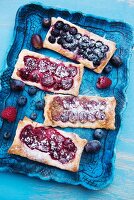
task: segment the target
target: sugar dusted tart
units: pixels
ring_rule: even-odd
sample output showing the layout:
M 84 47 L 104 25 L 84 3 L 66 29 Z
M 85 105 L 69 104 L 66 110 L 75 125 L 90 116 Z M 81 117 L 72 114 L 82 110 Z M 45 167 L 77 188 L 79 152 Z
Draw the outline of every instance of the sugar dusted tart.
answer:
M 80 96 L 76 97 L 69 95 L 46 95 L 45 100 L 44 116 L 45 118 L 44 124 L 47 126 L 51 126 L 56 127 L 56 126 L 63 127 L 71 127 L 90 128 L 94 128 L 92 129 L 100 128 L 111 129 L 115 129 L 115 113 L 116 101 L 114 97 L 105 97 L 105 98 L 97 96 Z
M 51 57 L 47 57 L 41 54 L 30 51 L 25 49 L 20 52 L 12 77 L 14 79 L 20 80 L 29 85 L 38 87 L 39 88 L 45 91 L 50 91 L 50 92 L 66 94 L 71 94 L 76 96 L 78 95 L 81 82 L 83 73 L 83 65 L 81 64 L 77 64 L 69 62 L 63 62 L 59 60 L 55 59 Z
M 97 73 L 101 73 L 104 68 L 112 56 L 116 49 L 116 44 L 112 41 L 105 39 L 105 38 L 91 32 L 87 31 L 87 30 L 75 25 L 68 21 L 64 20 L 64 19 L 59 17 L 57 18 L 52 17 L 51 20 L 51 26 L 47 34 L 42 47 L 47 48 L 53 50 L 69 58 L 79 62 L 85 66 L 85 67 L 89 68 Z
M 51 127 L 44 127 L 44 125 L 34 122 L 26 117 L 21 121 L 20 121 L 17 128 L 15 137 L 12 145 L 8 151 L 9 154 L 14 154 L 39 162 L 49 165 L 57 167 L 61 169 L 70 171 L 74 172 L 78 171 L 79 167 L 80 160 L 83 149 L 87 142 L 87 140 L 85 139 L 81 139 L 77 134 L 65 132 Z

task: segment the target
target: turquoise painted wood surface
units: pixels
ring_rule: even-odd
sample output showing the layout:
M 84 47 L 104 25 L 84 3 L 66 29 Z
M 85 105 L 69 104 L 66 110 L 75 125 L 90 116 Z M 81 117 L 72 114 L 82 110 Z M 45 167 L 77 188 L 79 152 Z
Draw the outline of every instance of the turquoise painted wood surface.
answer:
M 0 199 L 4 200 L 9 199 L 13 200 L 22 199 L 64 199 L 109 199 L 120 199 L 133 199 L 134 191 L 133 189 L 134 185 L 134 168 L 133 170 L 134 162 L 134 152 L 133 148 L 134 140 L 133 116 L 134 112 L 133 107 L 134 103 L 133 89 L 134 91 L 134 80 L 133 82 L 134 72 L 133 68 L 134 62 L 134 54 L 133 54 L 130 61 L 130 79 L 128 89 L 127 88 L 128 105 L 123 117 L 122 125 L 116 147 L 116 153 L 115 174 L 114 183 L 107 188 L 101 191 L 89 191 L 78 186 L 73 186 L 55 183 L 53 182 L 46 182 L 31 178 L 26 177 L 21 175 L 7 174 L 0 174 Z M 102 0 L 96 1 L 98 0 L 90 1 L 86 0 L 80 1 L 81 0 L 76 1 L 66 0 L 67 1 L 59 0 L 48 0 L 44 1 L 39 1 L 48 6 L 53 6 L 59 8 L 65 8 L 71 11 L 81 11 L 84 13 L 123 21 L 127 22 L 134 27 L 134 1 L 112 0 L 107 1 Z M 1 40 L 0 57 L 0 63 L 3 64 L 6 59 L 6 55 L 11 44 L 13 37 L 13 30 L 15 19 L 15 15 L 17 10 L 20 6 L 33 1 L 23 0 L 24 1 L 10 0 L 0 0 L 0 36 Z M 0 73 L 4 70 L 0 68 Z

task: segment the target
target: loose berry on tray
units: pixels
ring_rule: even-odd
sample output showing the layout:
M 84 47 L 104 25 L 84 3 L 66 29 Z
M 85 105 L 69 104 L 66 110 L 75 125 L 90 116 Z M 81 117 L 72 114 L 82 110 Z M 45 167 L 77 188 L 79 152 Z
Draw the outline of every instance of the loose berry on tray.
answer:
M 96 129 L 94 133 L 93 134 L 94 139 L 99 140 L 102 138 L 103 138 L 104 134 L 104 131 L 101 129 Z
M 103 89 L 110 87 L 110 86 L 112 83 L 112 82 L 108 77 L 102 76 L 98 78 L 96 86 L 98 87 L 96 88 Z
M 44 108 L 45 103 L 44 100 L 41 100 L 37 101 L 35 105 L 37 110 L 43 110 Z
M 5 132 L 3 136 L 5 140 L 6 139 L 8 139 L 12 136 L 11 135 L 9 132 Z
M 97 140 L 92 140 L 88 142 L 85 146 L 85 151 L 89 153 L 94 153 L 98 152 L 101 148 L 101 143 Z
M 49 28 L 51 24 L 51 19 L 47 18 L 43 18 L 42 22 L 42 26 L 46 28 Z
M 32 34 L 31 42 L 32 46 L 37 49 L 41 49 L 43 46 L 43 41 L 40 35 L 38 34 L 34 34 L 33 36 Z
M 19 91 L 23 90 L 25 85 L 22 81 L 18 80 L 11 80 L 10 85 L 11 89 L 15 91 Z
M 118 56 L 113 56 L 110 60 L 111 64 L 115 66 L 116 67 L 117 67 L 121 66 L 123 62 L 122 61 L 120 57 Z
M 17 104 L 20 106 L 24 106 L 27 102 L 27 98 L 24 96 L 20 96 L 17 101 Z
M 37 88 L 33 86 L 29 87 L 28 92 L 30 96 L 31 94 L 31 96 L 36 94 L 37 90 Z
M 109 73 L 112 71 L 112 66 L 111 65 L 107 65 L 104 69 L 104 72 L 108 74 Z
M 2 111 L 1 116 L 1 117 L 9 122 L 14 122 L 16 118 L 17 113 L 17 109 L 14 107 L 10 106 L 6 108 Z
M 33 121 L 34 120 L 37 118 L 37 113 L 33 112 L 34 113 L 31 113 L 30 117 Z

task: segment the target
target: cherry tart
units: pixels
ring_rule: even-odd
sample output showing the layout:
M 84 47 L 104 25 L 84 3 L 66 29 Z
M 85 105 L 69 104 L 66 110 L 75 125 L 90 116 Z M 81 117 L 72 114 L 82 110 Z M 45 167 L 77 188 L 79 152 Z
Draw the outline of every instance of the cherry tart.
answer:
M 26 117 L 21 121 L 20 121 L 17 128 L 15 137 L 12 145 L 8 151 L 9 154 L 14 154 L 39 162 L 49 165 L 57 167 L 61 169 L 70 171 L 74 172 L 78 171 L 81 155 L 85 145 L 86 145 L 87 141 L 86 139 L 81 139 L 77 134 L 65 132 L 51 127 L 44 127 L 44 125 L 34 122 Z
M 71 127 L 90 128 L 94 128 L 92 129 L 100 128 L 111 129 L 115 129 L 115 113 L 116 101 L 114 97 L 108 97 L 104 98 L 96 96 L 80 96 L 76 97 L 69 95 L 46 95 L 45 100 L 46 103 L 44 111 L 45 122 L 43 123 L 47 126 L 51 126 L 56 127 L 56 126 L 63 127 Z
M 101 73 L 104 68 L 112 56 L 116 49 L 116 44 L 113 42 L 97 35 L 71 23 L 59 17 L 57 18 L 52 17 L 51 20 L 51 26 L 47 34 L 42 47 L 47 48 L 53 50 L 69 58 L 79 62 L 97 73 Z
M 76 96 L 78 95 L 81 82 L 83 73 L 83 65 L 81 64 L 77 64 L 69 62 L 63 62 L 59 60 L 57 60 L 51 57 L 47 57 L 41 54 L 26 50 L 25 49 L 20 52 L 18 60 L 15 66 L 14 73 L 13 71 L 12 78 L 15 79 L 20 80 L 29 85 L 35 86 L 45 91 L 50 91 L 50 92 L 66 94 L 71 94 Z

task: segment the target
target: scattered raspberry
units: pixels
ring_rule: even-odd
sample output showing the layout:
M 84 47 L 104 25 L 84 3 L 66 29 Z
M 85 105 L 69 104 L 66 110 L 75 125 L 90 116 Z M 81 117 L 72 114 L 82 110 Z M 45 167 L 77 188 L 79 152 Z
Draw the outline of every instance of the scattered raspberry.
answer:
M 102 76 L 98 78 L 97 85 L 96 83 L 97 88 L 102 89 L 104 89 L 108 87 L 112 84 L 112 82 L 108 77 Z
M 6 108 L 2 111 L 1 116 L 1 117 L 9 122 L 12 122 L 16 119 L 17 111 L 15 107 L 10 106 Z

